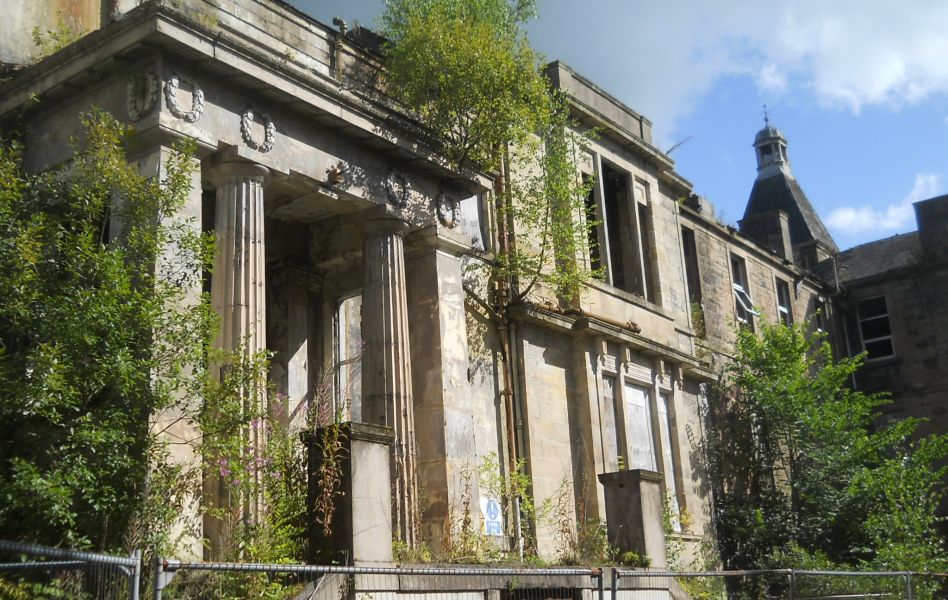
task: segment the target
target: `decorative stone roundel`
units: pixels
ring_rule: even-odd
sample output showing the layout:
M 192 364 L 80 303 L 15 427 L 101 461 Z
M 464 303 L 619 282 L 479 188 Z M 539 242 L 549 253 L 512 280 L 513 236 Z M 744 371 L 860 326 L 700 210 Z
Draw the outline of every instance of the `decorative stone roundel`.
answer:
M 387 175 L 384 182 L 387 199 L 393 205 L 399 208 L 406 208 L 410 197 L 411 189 L 410 183 L 405 175 L 390 170 Z
M 443 191 L 438 194 L 436 201 L 436 209 L 438 218 L 442 225 L 448 228 L 453 228 L 458 225 L 460 218 L 460 210 L 459 201 L 455 198 L 449 196 Z
M 160 85 L 158 77 L 154 71 L 148 69 L 141 76 L 130 78 L 127 83 L 126 91 L 127 109 L 128 115 L 131 122 L 137 122 L 152 112 L 156 105 L 160 94 Z
M 240 123 L 240 130 L 242 138 L 249 147 L 264 153 L 271 151 L 274 145 L 276 129 L 272 120 L 266 113 L 261 113 L 260 115 L 264 123 L 264 138 L 262 143 L 259 143 L 251 130 L 251 124 L 254 122 L 255 116 L 253 109 L 247 109 L 242 113 Z
M 178 102 L 176 94 L 179 84 L 179 79 L 176 75 L 172 74 L 164 85 L 164 91 L 166 106 L 172 115 L 189 123 L 195 123 L 201 116 L 204 109 L 204 94 L 202 89 L 196 82 L 192 80 L 192 101 L 191 110 L 187 111 L 183 110 Z

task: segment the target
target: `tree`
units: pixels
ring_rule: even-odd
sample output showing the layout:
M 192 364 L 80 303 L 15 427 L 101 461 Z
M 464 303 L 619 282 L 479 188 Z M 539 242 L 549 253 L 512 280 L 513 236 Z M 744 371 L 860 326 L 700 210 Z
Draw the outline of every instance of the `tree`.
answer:
M 199 396 L 212 318 L 206 302 L 188 300 L 195 287 L 199 290 L 207 251 L 199 230 L 176 216 L 190 187 L 190 153 L 186 147 L 168 155 L 161 179 L 143 177 L 124 157 L 125 130 L 108 114 L 96 110 L 83 116 L 84 141 L 74 141 L 75 156 L 61 167 L 33 176 L 20 168 L 20 148 L 11 141 L 0 146 L 0 467 L 0 537 L 109 550 L 120 548 L 133 523 L 157 519 L 165 524 L 176 515 L 159 514 L 147 507 L 149 466 L 164 462 L 163 450 L 151 426 L 154 416 Z M 166 494 L 179 472 L 167 473 L 168 488 L 151 492 Z M 123 224 L 117 237 L 109 232 L 118 223 Z
M 849 387 L 850 378 L 862 365 L 863 356 L 834 362 L 831 351 L 822 334 L 808 334 L 803 326 L 764 325 L 759 337 L 744 327 L 739 331 L 733 362 L 726 368 L 724 381 L 709 397 L 712 426 L 708 439 L 719 546 L 727 568 L 760 568 L 770 566 L 843 566 L 898 570 L 943 570 L 947 557 L 936 530 L 935 510 L 942 495 L 943 464 L 948 446 L 946 436 L 917 436 L 918 421 L 913 418 L 884 424 L 878 411 L 886 402 L 885 396 L 864 394 Z
M 575 300 L 583 283 L 595 274 L 585 260 L 592 223 L 585 214 L 584 199 L 593 182 L 580 180 L 576 155 L 585 138 L 571 131 L 567 104 L 561 94 L 552 89 L 542 73 L 541 57 L 530 46 L 521 25 L 536 14 L 534 0 L 387 0 L 387 11 L 382 18 L 382 33 L 390 40 L 385 47 L 385 91 L 406 106 L 424 132 L 436 140 L 443 155 L 454 170 L 480 168 L 498 172 L 496 191 L 499 245 L 488 265 L 494 278 L 511 283 L 511 294 L 500 294 L 499 310 L 523 300 L 543 281 L 564 299 Z

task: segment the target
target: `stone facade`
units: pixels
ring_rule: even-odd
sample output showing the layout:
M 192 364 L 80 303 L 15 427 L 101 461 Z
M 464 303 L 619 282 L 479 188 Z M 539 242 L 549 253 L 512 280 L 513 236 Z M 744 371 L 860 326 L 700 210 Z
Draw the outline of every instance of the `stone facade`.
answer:
M 665 563 L 662 535 L 675 536 L 691 555 L 710 533 L 711 497 L 703 467 L 704 383 L 715 377 L 729 351 L 738 319 L 801 322 L 822 307 L 824 318 L 832 316 L 826 286 L 795 263 L 779 217 L 756 228 L 767 240 L 757 242 L 716 222 L 709 206 L 674 169 L 674 162 L 651 143 L 651 123 L 560 62 L 549 65 L 550 82 L 566 93 L 579 129 L 600 129 L 576 168 L 597 182 L 586 203 L 598 222 L 591 262 L 603 268 L 604 279 L 588 282 L 576 307 L 540 302 L 519 306 L 508 323 L 499 324 L 477 300 L 484 285 L 465 276 L 467 263 L 484 258 L 496 246 L 491 173 L 458 174 L 449 170 L 420 140 L 396 134 L 404 118 L 370 90 L 377 57 L 366 45 L 367 34 L 333 30 L 278 2 L 265 0 L 180 0 L 137 4 L 121 0 L 100 28 L 52 57 L 22 69 L 0 89 L 0 120 L 22 125 L 27 168 L 39 170 L 68 159 L 79 112 L 98 105 L 134 126 L 137 134 L 128 155 L 150 173 L 177 139 L 194 140 L 200 165 L 186 209 L 219 242 L 210 291 L 222 324 L 218 346 L 272 351 L 267 406 L 289 421 L 300 422 L 309 403 L 329 403 L 332 411 L 356 422 L 388 427 L 394 435 L 387 462 L 365 435 L 359 442 L 379 473 L 371 478 L 352 455 L 360 497 L 392 494 L 388 533 L 410 543 L 424 541 L 438 552 L 449 539 L 458 515 L 497 500 L 475 475 L 483 465 L 495 465 L 499 476 L 519 460 L 526 466 L 535 503 L 550 505 L 558 518 L 522 523 L 511 506 L 488 533 L 496 545 L 516 553 L 521 532 L 535 532 L 539 554 L 550 559 L 565 552 L 564 522 L 575 537 L 606 523 L 614 542 Z M 364 536 L 352 543 L 352 560 L 378 563 L 390 557 L 390 539 L 379 533 L 374 550 Z M 205 488 L 208 502 L 220 501 L 222 490 L 211 481 Z M 623 489 L 637 501 L 636 511 L 622 504 Z M 212 540 L 218 533 L 209 521 L 203 533 Z M 671 531 L 655 522 L 664 514 Z
M 840 253 L 835 263 L 839 290 L 835 300 L 843 317 L 837 320 L 838 345 L 851 355 L 867 352 L 865 365 L 855 378 L 855 387 L 868 393 L 884 392 L 890 395 L 891 403 L 883 408 L 885 418 L 899 419 L 910 417 L 923 419 L 919 434 L 948 432 L 948 316 L 944 309 L 948 291 L 948 197 L 940 196 L 914 204 L 918 230 L 858 246 Z M 948 515 L 948 507 L 943 503 L 940 514 Z

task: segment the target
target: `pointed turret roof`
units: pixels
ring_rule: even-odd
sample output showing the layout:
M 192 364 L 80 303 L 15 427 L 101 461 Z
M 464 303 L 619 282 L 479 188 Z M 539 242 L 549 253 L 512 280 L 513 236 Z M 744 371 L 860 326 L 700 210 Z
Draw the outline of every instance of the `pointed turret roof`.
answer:
M 771 125 L 768 120 L 763 128 L 756 134 L 754 144 L 758 162 L 758 175 L 751 192 L 744 214 L 744 220 L 765 213 L 780 210 L 787 214 L 790 240 L 791 245 L 795 246 L 816 240 L 822 243 L 832 252 L 838 251 L 836 244 L 800 185 L 792 174 L 787 154 L 787 140 L 779 130 Z

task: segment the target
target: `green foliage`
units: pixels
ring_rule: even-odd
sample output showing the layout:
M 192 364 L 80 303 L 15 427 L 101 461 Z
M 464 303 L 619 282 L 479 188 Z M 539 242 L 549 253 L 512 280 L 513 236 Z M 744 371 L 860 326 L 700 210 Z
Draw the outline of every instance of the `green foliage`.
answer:
M 38 175 L 27 175 L 20 168 L 20 150 L 13 142 L 0 145 L 0 382 L 0 536 L 7 538 L 116 550 L 145 503 L 148 465 L 162 450 L 150 444 L 149 417 L 175 408 L 199 386 L 190 366 L 201 362 L 211 322 L 205 304 L 185 301 L 199 281 L 205 262 L 205 244 L 191 223 L 175 217 L 189 189 L 190 152 L 186 147 L 165 156 L 162 178 L 146 179 L 124 160 L 124 129 L 108 114 L 93 111 L 83 117 L 85 138 L 68 166 Z M 108 243 L 110 218 L 122 223 L 121 243 Z M 174 258 L 165 257 L 162 249 L 175 247 Z
M 549 114 L 548 90 L 538 70 L 539 60 L 519 26 L 533 15 L 533 1 L 522 1 L 513 6 L 504 0 L 387 0 L 387 12 L 382 17 L 382 32 L 390 40 L 385 49 L 387 91 L 415 111 L 420 121 L 443 145 L 442 152 L 456 169 L 471 165 L 498 165 L 506 143 L 519 144 L 540 128 Z
M 589 229 L 594 225 L 585 214 L 584 199 L 593 181 L 582 182 L 576 167 L 577 150 L 585 144 L 582 136 L 570 133 L 567 105 L 562 97 L 551 89 L 541 72 L 541 57 L 531 49 L 521 25 L 535 13 L 533 0 L 388 0 L 381 31 L 390 40 L 386 47 L 386 91 L 413 111 L 423 130 L 432 135 L 451 166 L 457 170 L 474 167 L 501 170 L 502 164 L 515 173 L 499 186 L 498 215 L 502 240 L 489 274 L 519 287 L 514 303 L 523 299 L 543 281 L 568 302 L 575 299 L 583 282 L 596 274 L 587 264 Z
M 38 27 L 34 27 L 31 33 L 34 44 L 37 46 L 39 52 L 36 61 L 41 60 L 55 53 L 76 41 L 83 36 L 85 32 L 69 23 L 68 24 L 60 14 L 57 20 L 56 28 L 52 30 L 42 30 Z
M 912 419 L 881 424 L 879 410 L 886 400 L 881 396 L 863 394 L 848 387 L 851 375 L 861 366 L 862 357 L 834 362 L 830 348 L 820 334 L 807 334 L 803 326 L 764 325 L 759 337 L 747 330 L 739 330 L 735 358 L 727 370 L 727 384 L 713 391 L 711 399 L 713 429 L 708 433 L 719 542 L 727 568 L 806 565 L 806 557 L 822 557 L 829 565 L 898 570 L 943 570 L 946 556 L 936 529 L 935 509 L 941 497 L 947 444 L 944 436 L 919 437 L 916 433 L 918 422 Z

